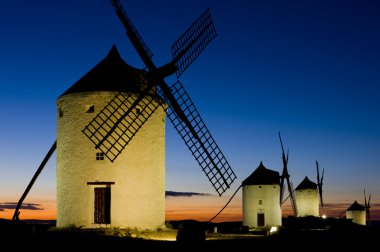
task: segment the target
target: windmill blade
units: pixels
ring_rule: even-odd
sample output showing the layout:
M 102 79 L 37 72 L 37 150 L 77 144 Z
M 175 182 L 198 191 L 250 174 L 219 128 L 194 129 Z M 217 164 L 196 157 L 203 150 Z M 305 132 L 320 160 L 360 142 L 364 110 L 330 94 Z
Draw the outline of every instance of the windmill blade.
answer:
M 115 0 L 111 0 L 118 16 L 122 22 L 127 31 L 128 36 L 135 48 L 149 70 L 149 85 L 155 85 L 172 109 L 172 113 L 169 113 L 169 117 L 172 122 L 206 175 L 220 196 L 227 189 L 236 178 L 236 176 L 206 127 L 183 87 L 178 81 L 171 88 L 165 83 L 164 79 L 171 68 L 165 66 L 159 69 L 154 64 L 139 35 L 126 14 L 119 1 Z M 185 37 L 180 41 L 190 41 L 190 43 L 185 42 L 185 49 L 179 48 L 179 53 L 175 58 L 178 62 L 186 54 L 185 60 L 180 69 L 185 69 L 205 47 L 213 36 L 205 32 L 214 25 L 209 23 L 210 15 L 206 12 L 205 16 L 200 18 L 202 25 L 204 22 L 208 25 L 201 29 L 201 34 L 196 31 L 199 27 L 194 26 L 193 30 L 188 33 L 192 40 Z M 119 128 L 114 125 L 106 134 L 101 141 L 104 142 L 114 134 L 113 132 Z M 131 111 L 131 107 L 117 120 L 117 124 L 121 123 L 123 117 L 127 117 Z M 143 98 L 139 98 L 133 102 L 132 107 L 136 105 Z M 208 34 L 204 39 L 203 34 Z M 101 146 L 101 142 L 96 145 Z M 116 140 L 114 145 L 118 144 Z M 192 47 L 199 44 L 200 46 Z
M 285 203 L 286 200 L 290 198 L 294 214 L 294 216 L 297 216 L 298 212 L 297 205 L 297 203 L 295 199 L 294 194 L 293 184 L 288 178 L 287 181 L 289 190 L 289 194 L 287 198 L 281 203 Z
M 323 200 L 323 195 L 322 186 L 319 186 L 318 189 L 319 189 L 320 201 L 321 207 L 325 206 L 324 205 Z
M 371 195 L 370 193 L 368 200 L 368 204 L 366 210 L 367 208 L 366 216 L 367 214 L 367 220 L 370 220 L 370 205 Z
M 146 94 L 148 90 L 146 90 L 139 95 L 133 94 L 124 95 L 120 93 L 113 98 L 93 119 L 82 131 L 105 155 L 112 163 L 115 160 L 144 124 L 163 102 L 160 99 L 152 94 Z
M 287 152 L 286 159 L 286 163 L 288 163 L 289 159 L 289 149 Z
M 370 208 L 370 205 L 371 195 L 370 193 L 368 200 L 368 208 Z
M 282 150 L 282 154 L 283 168 L 282 174 L 280 178 L 280 204 L 284 203 L 283 202 L 284 189 L 285 189 L 284 181 L 285 177 L 287 177 L 288 176 L 287 171 L 287 158 L 285 157 L 283 144 L 282 141 L 280 131 L 279 133 L 279 138 Z
M 117 15 L 126 29 L 127 30 L 126 32 L 128 37 L 135 48 L 139 55 L 147 66 L 151 68 L 151 61 L 150 59 L 152 58 L 153 54 L 146 44 L 137 30 L 129 18 L 125 10 L 119 0 L 110 0 L 114 8 Z
M 215 189 L 220 196 L 227 190 L 236 178 L 236 176 L 222 152 L 219 148 L 203 121 L 194 104 L 181 83 L 178 81 L 171 86 L 171 94 L 164 94 L 163 90 L 160 91 L 167 97 L 172 95 L 174 99 L 168 101 L 171 107 L 167 114 L 170 120 L 200 166 Z
M 316 159 L 316 163 L 317 175 L 317 184 L 321 183 L 320 182 L 319 167 L 318 161 Z
M 321 205 L 322 207 L 324 206 L 323 199 L 323 185 L 324 173 L 324 169 L 322 169 L 322 174 L 320 182 L 319 190 L 320 198 Z
M 368 198 L 368 203 L 367 201 L 366 192 L 364 188 L 364 200 L 366 212 L 367 220 L 370 220 L 370 210 L 369 212 L 370 207 L 371 193 Z
M 24 192 L 19 200 L 14 212 L 12 219 L 14 221 L 19 219 L 19 214 L 20 214 L 19 210 L 21 207 L 24 200 L 28 194 L 30 190 L 34 184 L 39 175 L 40 174 L 52 155 L 56 149 L 57 145 L 57 142 L 56 139 L 46 155 L 35 173 Z
M 212 19 L 210 10 L 208 8 L 177 40 L 171 47 L 172 51 L 173 59 L 172 63 L 176 64 L 177 74 L 177 78 L 182 74 L 216 36 L 217 35 L 214 24 Z
M 322 189 L 323 185 L 324 169 L 322 171 L 322 175 L 320 178 L 319 169 L 319 164 L 317 160 L 316 160 L 317 176 L 317 183 L 319 194 L 321 207 L 323 207 L 324 203 L 323 205 L 323 191 Z
M 297 216 L 298 212 L 297 206 L 294 194 L 293 184 L 290 180 L 288 176 L 287 178 L 287 182 L 289 193 L 289 195 L 291 200 L 292 208 L 293 206 L 294 215 Z
M 321 185 L 323 185 L 324 173 L 324 167 L 322 170 L 321 180 L 320 181 Z

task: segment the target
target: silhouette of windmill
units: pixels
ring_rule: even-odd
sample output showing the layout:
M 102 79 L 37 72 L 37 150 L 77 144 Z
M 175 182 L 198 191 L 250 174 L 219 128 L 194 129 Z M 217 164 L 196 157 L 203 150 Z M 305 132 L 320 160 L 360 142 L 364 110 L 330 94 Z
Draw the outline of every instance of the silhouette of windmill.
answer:
M 194 104 L 179 80 L 170 87 L 163 79 L 176 72 L 178 78 L 200 54 L 216 35 L 215 28 L 208 8 L 172 46 L 173 60 L 167 64 L 158 68 L 152 61 L 152 53 L 127 15 L 119 0 L 111 0 L 113 6 L 126 31 L 128 37 L 148 70 L 147 77 L 147 82 L 137 97 L 125 97 L 118 95 L 83 129 L 83 133 L 95 144 L 95 148 L 100 149 L 110 161 L 114 161 L 141 128 L 158 106 L 142 101 L 153 88 L 169 106 L 168 117 L 219 195 L 229 188 L 236 176 L 207 128 Z M 136 107 L 140 108 L 138 115 L 132 112 Z M 124 123 L 126 118 L 131 119 Z
M 96 149 L 100 150 L 111 162 L 115 160 L 140 130 L 148 119 L 152 116 L 160 105 L 167 111 L 168 117 L 218 194 L 222 195 L 230 186 L 237 177 L 209 131 L 191 99 L 178 79 L 181 75 L 215 37 L 216 33 L 209 9 L 204 12 L 179 38 L 172 46 L 173 60 L 158 68 L 152 60 L 152 53 L 127 15 L 119 0 L 110 0 L 126 31 L 127 36 L 144 63 L 147 71 L 143 74 L 135 74 L 136 82 L 140 83 L 140 89 L 137 94 L 131 95 L 118 94 L 94 117 L 82 131 L 94 144 Z M 20 207 L 38 176 L 57 147 L 57 142 L 55 141 L 27 187 L 19 201 L 12 219 L 18 219 Z M 177 81 L 170 86 L 163 80 L 176 72 Z M 163 102 L 157 103 L 152 95 L 160 97 Z
M 297 206 L 294 194 L 293 184 L 290 180 L 290 176 L 288 172 L 287 163 L 288 163 L 289 151 L 288 152 L 286 156 L 285 155 L 284 149 L 282 141 L 280 131 L 279 133 L 279 137 L 282 150 L 282 154 L 283 168 L 282 174 L 280 177 L 280 202 L 281 206 L 290 196 L 291 201 L 292 209 L 293 207 L 294 216 L 297 216 Z M 285 190 L 285 186 L 284 182 L 286 179 L 289 196 L 284 200 L 283 199 L 284 192 Z
M 319 194 L 320 204 L 322 209 L 323 207 L 323 186 L 324 172 L 324 168 L 322 171 L 321 178 L 320 176 L 319 169 L 319 165 L 318 161 L 316 161 L 317 175 L 317 185 Z
M 364 201 L 365 205 L 364 205 L 366 212 L 366 220 L 369 226 L 370 224 L 371 219 L 370 216 L 370 207 L 371 193 L 369 196 L 367 200 L 365 188 L 364 190 Z

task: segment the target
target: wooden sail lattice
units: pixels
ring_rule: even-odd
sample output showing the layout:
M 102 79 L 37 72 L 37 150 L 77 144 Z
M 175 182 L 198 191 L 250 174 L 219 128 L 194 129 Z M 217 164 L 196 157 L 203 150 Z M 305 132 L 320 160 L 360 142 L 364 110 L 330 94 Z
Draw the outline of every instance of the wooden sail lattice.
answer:
M 181 83 L 178 81 L 171 86 L 171 91 L 186 117 L 191 124 L 196 134 L 191 130 L 176 112 L 170 108 L 167 113 L 168 117 L 188 148 L 219 195 L 222 195 L 230 186 L 236 178 L 236 176 L 224 155 L 216 143 L 191 99 Z
M 126 95 L 119 93 L 104 107 L 82 131 L 105 155 L 112 163 L 115 160 L 144 124 L 158 108 L 161 104 L 158 98 L 150 94 L 141 99 L 137 94 L 130 94 Z M 132 104 L 137 103 L 136 106 Z
M 185 31 L 171 47 L 172 50 L 173 60 L 175 62 L 177 69 L 177 79 L 188 67 L 217 35 L 216 30 L 211 17 L 211 13 L 209 9 L 207 9 L 189 28 Z

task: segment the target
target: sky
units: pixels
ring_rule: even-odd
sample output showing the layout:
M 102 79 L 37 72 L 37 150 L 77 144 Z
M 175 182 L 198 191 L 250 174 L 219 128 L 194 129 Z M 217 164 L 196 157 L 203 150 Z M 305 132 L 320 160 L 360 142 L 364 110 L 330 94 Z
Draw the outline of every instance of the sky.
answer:
M 167 220 L 182 219 L 209 220 L 221 209 L 240 185 L 258 166 L 261 160 L 267 168 L 282 172 L 281 149 L 278 136 L 280 130 L 285 148 L 290 151 L 288 167 L 291 180 L 296 187 L 306 176 L 316 182 L 316 159 L 325 171 L 324 188 L 325 213 L 335 217 L 355 201 L 364 204 L 363 189 L 372 194 L 372 216 L 380 220 L 380 14 L 380 2 L 367 0 L 356 1 L 252 0 L 187 0 L 180 1 L 122 0 L 122 4 L 146 43 L 154 53 L 153 60 L 158 67 L 172 60 L 170 46 L 206 8 L 210 8 L 218 35 L 180 78 L 212 134 L 238 178 L 223 196 L 219 197 L 168 120 L 166 128 L 166 190 L 178 192 L 194 192 L 198 194 L 166 198 L 166 216 Z M 58 1 L 34 0 L 2 1 L 0 9 L 0 123 L 0 218 L 10 218 L 14 207 L 39 165 L 56 138 L 56 99 L 106 56 L 113 44 L 117 46 L 122 58 L 130 65 L 140 68 L 144 66 L 125 34 L 125 30 L 108 0 L 64 0 Z M 55 159 L 53 155 L 24 202 L 28 204 L 21 211 L 21 218 L 55 219 Z M 241 190 L 216 221 L 241 220 Z M 166 79 L 169 84 L 176 82 L 173 76 Z

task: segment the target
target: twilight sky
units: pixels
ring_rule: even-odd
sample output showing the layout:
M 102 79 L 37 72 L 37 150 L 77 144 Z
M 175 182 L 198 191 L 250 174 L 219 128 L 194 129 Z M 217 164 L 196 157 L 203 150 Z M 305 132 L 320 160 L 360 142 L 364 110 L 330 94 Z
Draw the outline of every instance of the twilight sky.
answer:
M 218 144 L 238 177 L 229 191 L 222 198 L 217 195 L 168 120 L 167 124 L 166 169 L 166 189 L 171 191 L 204 193 L 213 195 L 194 195 L 190 197 L 167 197 L 167 219 L 188 218 L 207 220 L 219 211 L 245 178 L 251 174 L 262 160 L 266 168 L 281 171 L 282 165 L 278 131 L 281 131 L 285 147 L 290 150 L 288 167 L 291 179 L 296 187 L 307 175 L 311 180 L 316 181 L 315 160 L 325 169 L 324 200 L 328 204 L 326 211 L 333 215 L 348 207 L 355 200 L 363 204 L 363 188 L 372 194 L 373 209 L 380 215 L 380 99 L 380 1 L 353 1 L 323 0 L 319 1 L 191 0 L 182 1 L 166 0 L 123 0 L 122 4 L 145 41 L 154 54 L 153 59 L 157 66 L 167 63 L 171 58 L 170 46 L 206 8 L 210 7 L 218 35 L 200 56 L 180 78 Z M 106 56 L 113 43 L 117 46 L 123 59 L 129 64 L 139 68 L 144 66 L 125 35 L 125 31 L 108 0 L 65 0 L 59 1 L 37 0 L 2 1 L 0 9 L 0 135 L 0 218 L 7 218 L 11 215 L 10 204 L 17 201 L 56 137 L 56 99 L 60 95 Z M 21 211 L 21 217 L 55 218 L 55 155 L 45 168 L 25 202 L 36 207 Z M 219 220 L 241 220 L 241 193 L 240 191 Z M 168 77 L 166 82 L 173 83 L 176 78 Z

